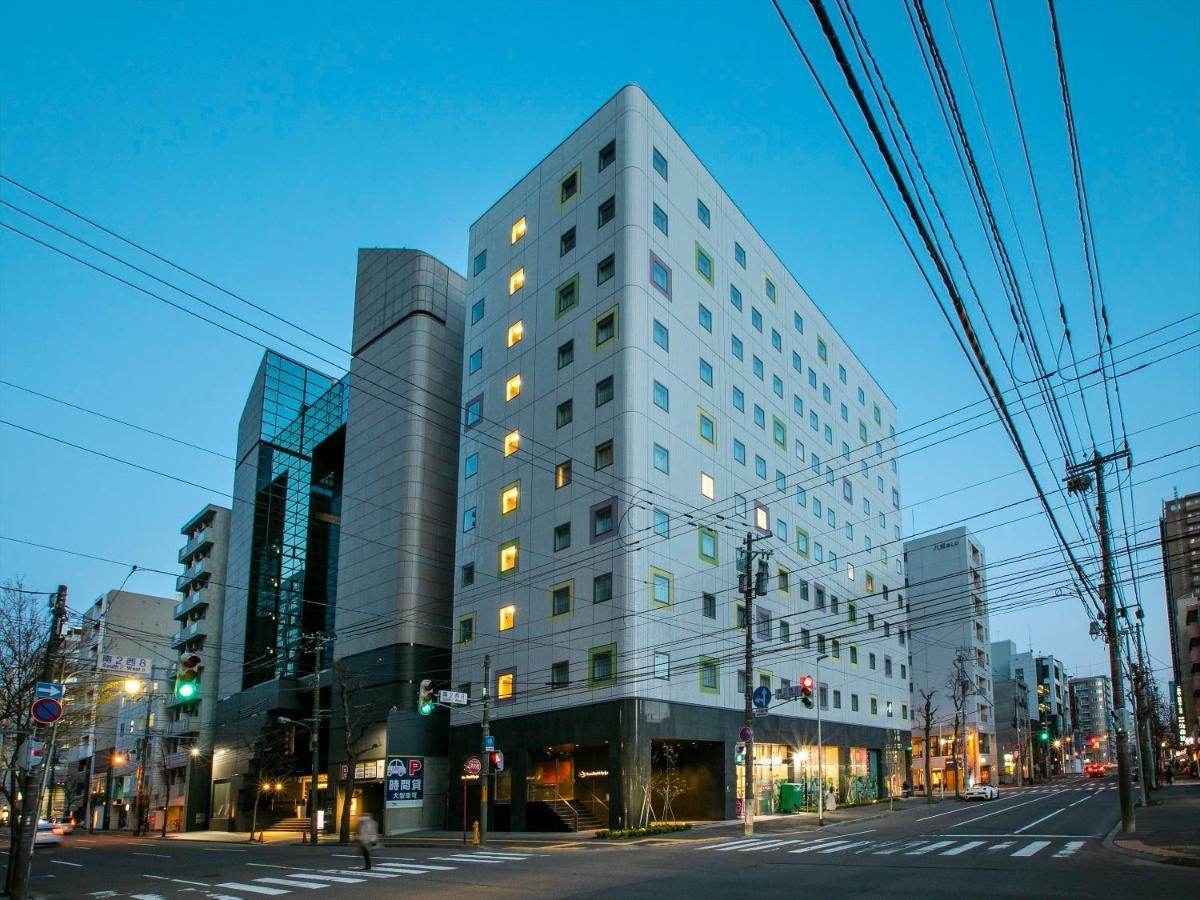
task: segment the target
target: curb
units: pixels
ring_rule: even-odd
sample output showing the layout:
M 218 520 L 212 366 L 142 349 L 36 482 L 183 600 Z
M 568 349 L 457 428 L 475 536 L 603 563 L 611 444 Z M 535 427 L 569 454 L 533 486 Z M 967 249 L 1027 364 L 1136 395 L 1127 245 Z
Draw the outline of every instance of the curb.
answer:
M 1200 867 L 1200 857 L 1189 857 L 1169 851 L 1156 851 L 1150 848 L 1143 850 L 1122 846 L 1116 842 L 1116 835 L 1120 828 L 1119 820 L 1103 839 L 1102 846 L 1107 849 L 1136 860 L 1144 862 L 1191 867 Z

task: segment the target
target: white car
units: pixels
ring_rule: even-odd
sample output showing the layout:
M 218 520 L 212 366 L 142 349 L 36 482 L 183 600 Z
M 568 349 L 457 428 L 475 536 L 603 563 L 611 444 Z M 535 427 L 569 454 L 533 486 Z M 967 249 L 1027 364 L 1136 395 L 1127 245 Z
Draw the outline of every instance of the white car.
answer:
M 48 820 L 43 819 L 39 821 L 35 835 L 34 846 L 53 845 L 61 844 L 63 840 L 62 831 L 60 827 L 51 824 Z
M 976 799 L 985 800 L 993 800 L 998 799 L 998 790 L 994 785 L 988 784 L 976 784 L 967 790 L 964 795 L 966 800 L 972 800 Z

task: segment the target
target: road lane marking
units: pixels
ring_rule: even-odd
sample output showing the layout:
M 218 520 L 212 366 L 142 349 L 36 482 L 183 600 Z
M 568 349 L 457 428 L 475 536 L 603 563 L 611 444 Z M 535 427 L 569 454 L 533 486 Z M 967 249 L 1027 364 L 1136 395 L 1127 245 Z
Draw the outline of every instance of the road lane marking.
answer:
M 988 848 L 989 852 L 998 850 L 1005 849 L 1014 845 L 1016 843 L 1013 841 L 1003 841 L 1005 842 L 1000 842 Z
M 739 846 L 758 844 L 762 839 L 744 839 L 721 845 L 715 848 L 711 846 L 703 847 L 697 849 L 707 849 L 726 850 L 733 849 Z
M 1066 809 L 1066 807 L 1058 809 L 1039 819 L 1021 828 L 1015 830 L 1013 834 L 1020 834 L 1028 830 L 1038 824 L 1060 813 Z
M 842 846 L 826 848 L 818 848 L 817 852 L 822 853 L 833 853 L 840 852 L 852 849 L 856 847 L 860 847 L 874 843 L 874 841 L 866 840 L 862 841 L 852 842 L 846 845 Z
M 823 850 L 827 848 L 835 847 L 851 843 L 845 840 L 838 840 L 831 842 L 825 841 L 813 843 L 787 852 L 794 854 L 806 853 L 815 850 Z
M 359 877 L 353 877 L 312 873 L 306 871 L 301 873 L 293 873 L 292 877 L 303 879 L 335 882 L 336 883 L 363 883 L 366 879 Z
M 948 856 L 955 856 L 960 855 L 986 843 L 985 841 L 978 840 L 971 841 L 957 847 L 942 851 L 939 855 Z
M 288 887 L 300 887 L 310 889 L 320 889 L 329 887 L 329 885 L 321 883 L 317 881 L 308 881 L 300 880 L 303 876 L 299 878 L 293 879 L 292 878 L 262 877 L 254 879 L 256 883 L 275 884 Z
M 129 896 L 134 900 L 167 900 L 162 895 L 154 894 L 146 894 L 136 893 Z
M 919 846 L 926 842 L 922 840 L 914 841 L 900 841 L 897 845 L 886 849 L 875 851 L 874 855 L 889 855 L 894 854 L 900 851 Z
M 383 878 L 388 879 L 397 877 L 403 873 L 385 871 L 381 872 L 373 870 L 345 869 L 329 870 L 334 873 L 366 878 Z
M 499 851 L 471 851 L 476 855 L 480 855 L 499 858 L 526 859 L 533 855 L 529 853 L 515 853 Z
M 133 852 L 132 855 L 139 856 L 151 857 L 164 858 L 171 858 L 171 856 L 165 854 L 161 854 L 140 852 Z
M 244 848 L 199 848 L 202 850 L 208 852 L 248 852 L 248 850 Z
M 777 847 L 801 843 L 805 842 L 801 839 L 793 839 L 789 840 L 783 840 L 771 841 L 766 844 L 756 848 L 740 848 L 742 852 L 746 852 L 750 850 L 759 849 L 766 849 L 769 847 Z
M 947 826 L 949 828 L 955 828 L 981 820 L 1001 813 L 1008 812 L 1025 805 L 1032 803 L 1040 802 L 1043 798 L 1036 798 L 1036 799 L 1025 801 L 1016 805 L 1002 809 L 994 810 L 983 815 Z
M 209 887 L 209 883 L 188 880 L 166 876 L 146 874 L 143 874 L 143 877 L 159 880 L 169 881 L 197 886 Z
M 225 883 L 218 883 L 217 887 L 248 892 L 265 895 L 282 895 L 290 892 L 284 889 L 236 882 L 227 882 Z
M 1054 854 L 1054 858 L 1065 858 L 1072 855 L 1085 845 L 1085 841 L 1070 841 L 1062 849 Z
M 1030 857 L 1036 854 L 1050 844 L 1050 841 L 1044 840 L 1033 842 L 1027 846 L 1011 854 L 1012 857 Z
M 920 847 L 913 850 L 907 851 L 905 855 L 922 855 L 944 847 L 952 846 L 956 842 L 949 840 L 934 842 L 924 847 Z
M 83 865 L 79 863 L 70 862 L 62 860 L 51 860 L 52 863 L 61 865 L 65 865 L 73 867 L 83 867 Z
M 1078 805 L 1083 802 L 1091 798 L 1095 794 L 1088 794 L 1081 799 L 1074 802 L 1068 805 L 1071 807 Z
M 443 861 L 472 862 L 486 864 L 503 864 L 504 860 L 482 858 L 466 855 L 457 855 L 448 857 L 429 857 L 432 859 Z
M 376 867 L 388 870 L 409 870 L 416 869 L 438 871 L 452 871 L 457 868 L 453 866 L 445 866 L 422 862 L 415 863 L 381 863 Z

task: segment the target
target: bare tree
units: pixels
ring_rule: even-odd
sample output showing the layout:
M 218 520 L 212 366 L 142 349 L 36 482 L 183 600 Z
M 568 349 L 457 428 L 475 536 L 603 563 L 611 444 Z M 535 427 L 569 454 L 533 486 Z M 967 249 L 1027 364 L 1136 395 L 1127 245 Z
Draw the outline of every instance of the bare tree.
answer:
M 10 810 L 16 810 L 21 759 L 32 732 L 31 708 L 40 671 L 41 656 L 49 629 L 49 611 L 46 595 L 32 593 L 26 590 L 20 576 L 0 584 L 0 729 L 3 733 L 0 742 L 0 765 L 5 773 L 0 782 L 0 797 Z M 18 815 L 9 816 L 10 840 L 15 840 Z
M 257 828 L 259 806 L 263 794 L 271 789 L 271 785 L 282 778 L 294 774 L 295 759 L 288 747 L 289 728 L 283 724 L 272 722 L 260 730 L 250 746 L 251 756 L 249 785 L 254 791 L 254 801 L 250 831 L 251 841 Z
M 659 797 L 661 801 L 661 816 L 655 816 L 656 821 L 674 821 L 673 801 L 687 790 L 687 780 L 678 769 L 678 750 L 673 744 L 661 743 L 654 748 L 654 754 L 659 764 L 659 770 L 651 775 L 650 784 L 651 795 Z M 649 811 L 653 816 L 653 804 Z
M 369 702 L 363 702 L 365 679 L 360 675 L 354 675 L 341 660 L 333 662 L 333 675 L 341 706 L 343 752 L 346 760 L 345 796 L 341 811 L 339 829 L 339 842 L 344 844 L 350 841 L 351 803 L 355 785 L 355 770 L 358 762 L 367 752 L 378 748 L 378 742 L 366 746 L 365 739 L 371 723 Z
M 924 774 L 924 785 L 927 802 L 933 803 L 931 776 L 931 762 L 932 754 L 931 735 L 938 711 L 932 700 L 936 694 L 936 690 L 920 691 L 922 703 L 918 711 L 918 723 L 923 732 Z
M 965 744 L 961 733 L 965 726 L 968 700 L 979 693 L 976 686 L 967 675 L 966 662 L 969 649 L 961 646 L 956 652 L 952 671 L 947 680 L 947 688 L 950 693 L 951 701 L 954 711 L 954 726 L 952 751 L 955 763 L 955 797 L 961 799 L 961 790 L 966 761 Z

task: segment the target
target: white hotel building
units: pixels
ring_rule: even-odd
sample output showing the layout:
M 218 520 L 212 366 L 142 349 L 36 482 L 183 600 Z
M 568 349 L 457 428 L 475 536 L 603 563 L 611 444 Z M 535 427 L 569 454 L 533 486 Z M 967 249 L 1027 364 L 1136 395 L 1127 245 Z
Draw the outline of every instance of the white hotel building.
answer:
M 744 639 L 734 557 L 747 531 L 770 535 L 771 591 L 755 601 L 755 683 L 777 689 L 819 669 L 827 779 L 847 802 L 899 789 L 910 722 L 894 407 L 881 388 L 714 178 L 641 89 L 624 87 L 492 206 L 470 229 L 452 685 L 473 699 L 452 717 L 451 772 L 479 750 L 484 656 L 491 655 L 491 727 L 507 763 L 495 786 L 494 828 L 535 829 L 594 818 L 617 827 L 664 811 L 646 788 L 669 746 L 688 785 L 671 810 L 678 818 L 733 816 L 741 786 L 733 755 L 743 717 Z M 781 783 L 817 784 L 816 713 L 792 701 L 755 720 L 757 810 L 779 808 Z M 478 787 L 467 802 L 475 815 Z

